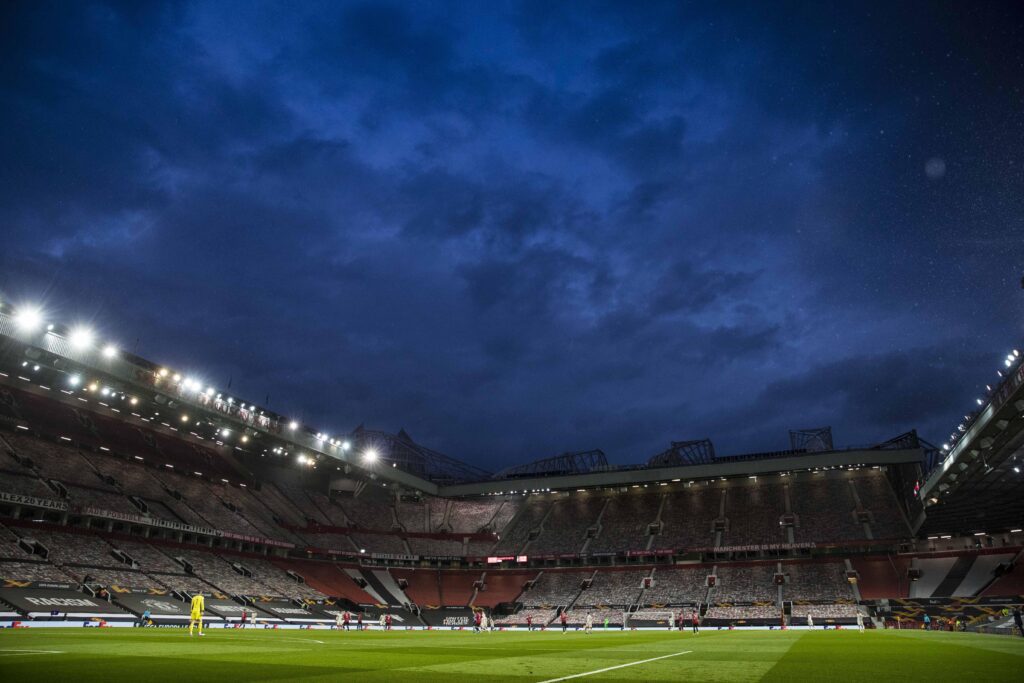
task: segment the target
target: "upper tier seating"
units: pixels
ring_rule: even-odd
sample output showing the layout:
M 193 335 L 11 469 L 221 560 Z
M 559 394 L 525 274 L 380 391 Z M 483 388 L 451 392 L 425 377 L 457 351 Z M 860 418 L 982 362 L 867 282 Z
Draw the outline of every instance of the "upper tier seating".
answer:
M 912 537 L 911 532 L 907 526 L 891 485 L 883 472 L 876 470 L 869 470 L 855 480 L 855 485 L 863 506 L 872 512 L 872 526 L 873 534 L 876 539 L 902 539 Z
M 645 549 L 649 538 L 648 530 L 651 523 L 655 522 L 662 497 L 645 489 L 641 489 L 610 497 L 600 522 L 600 533 L 593 539 L 588 547 L 589 553 L 617 552 L 623 550 L 640 550 Z
M 785 542 L 787 538 L 784 527 L 780 526 L 780 519 L 785 512 L 784 499 L 784 486 L 777 484 L 758 483 L 753 485 L 735 486 L 726 489 L 726 515 L 728 519 L 728 529 L 724 535 L 722 544 L 726 546 Z
M 541 523 L 551 506 L 551 500 L 545 497 L 537 496 L 531 496 L 524 502 L 518 515 L 501 533 L 501 538 L 494 551 L 501 554 L 510 553 L 515 553 L 521 550 L 529 538 L 531 531 L 539 529 Z
M 555 500 L 551 511 L 543 525 L 543 529 L 538 538 L 528 546 L 529 554 L 536 555 L 572 553 L 579 552 L 586 540 L 587 529 L 596 525 L 598 517 L 606 499 L 593 496 L 573 496 Z
M 849 482 L 850 478 L 830 476 L 823 472 L 809 474 L 809 478 L 793 478 L 790 495 L 794 513 L 798 515 L 798 525 L 794 532 L 796 541 L 812 541 L 825 539 L 839 541 L 865 539 L 863 524 L 857 522 L 854 512 L 856 505 Z
M 662 532 L 654 538 L 653 547 L 675 549 L 713 546 L 712 522 L 718 515 L 721 489 L 702 484 L 695 484 L 687 488 L 667 494 L 661 517 Z
M 357 498 L 343 497 L 336 498 L 335 502 L 340 506 L 351 523 L 360 528 L 376 530 L 391 531 L 394 525 L 392 500 L 375 498 L 365 495 Z

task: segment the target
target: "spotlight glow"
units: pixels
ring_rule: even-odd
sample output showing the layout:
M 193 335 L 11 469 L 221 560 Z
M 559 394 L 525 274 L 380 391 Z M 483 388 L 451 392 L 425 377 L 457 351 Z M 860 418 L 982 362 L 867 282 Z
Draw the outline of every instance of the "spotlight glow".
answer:
M 365 461 L 369 463 L 375 462 L 378 458 L 378 454 L 376 450 L 371 448 L 365 451 L 363 456 Z
M 83 327 L 77 327 L 70 332 L 68 339 L 72 347 L 79 350 L 83 350 L 92 346 L 94 336 L 91 329 Z
M 43 320 L 41 311 L 37 307 L 31 306 L 27 306 L 23 308 L 20 308 L 14 317 L 14 321 L 18 328 L 25 332 L 35 332 L 42 324 Z
M 102 353 L 105 358 L 113 358 L 117 355 L 118 351 L 117 347 L 113 345 L 108 345 L 103 349 Z
M 291 421 L 289 424 L 289 429 L 293 431 L 297 429 L 299 425 L 296 421 Z

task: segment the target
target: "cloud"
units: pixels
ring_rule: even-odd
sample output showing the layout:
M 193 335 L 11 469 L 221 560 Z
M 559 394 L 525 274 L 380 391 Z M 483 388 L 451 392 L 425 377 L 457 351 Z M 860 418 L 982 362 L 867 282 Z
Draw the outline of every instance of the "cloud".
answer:
M 1019 266 L 1024 235 L 1021 172 L 1011 125 L 1020 103 L 996 84 L 1012 78 L 1012 11 L 995 5 L 926 16 L 902 8 L 774 9 L 647 3 L 460 5 L 456 12 L 425 5 L 359 3 L 277 4 L 182 3 L 151 5 L 92 3 L 6 5 L 0 65 L 0 218 L 4 226 L 0 289 L 4 300 L 42 298 L 56 314 L 89 319 L 124 346 L 223 383 L 337 434 L 361 423 L 393 431 L 402 426 L 431 446 L 494 468 L 574 448 L 603 447 L 616 460 L 642 460 L 674 439 L 712 436 L 722 453 L 782 446 L 787 428 L 832 423 L 839 443 L 878 441 L 912 426 L 937 439 L 958 420 L 962 406 L 1020 330 Z M 937 155 L 947 162 L 942 183 L 928 180 L 923 165 Z

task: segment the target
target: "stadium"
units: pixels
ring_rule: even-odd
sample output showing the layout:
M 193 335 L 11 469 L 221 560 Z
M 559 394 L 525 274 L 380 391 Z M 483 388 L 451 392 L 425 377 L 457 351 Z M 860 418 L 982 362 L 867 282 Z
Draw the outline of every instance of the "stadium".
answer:
M 966 639 L 1014 632 L 1010 610 L 1024 602 L 1024 511 L 1018 460 L 1024 438 L 1024 364 L 1014 348 L 999 368 L 1002 378 L 937 448 L 911 431 L 868 447 L 837 449 L 828 428 L 793 430 L 790 451 L 720 456 L 709 439 L 674 443 L 639 466 L 610 466 L 601 451 L 569 453 L 490 473 L 422 446 L 407 434 L 358 429 L 350 434 L 327 434 L 207 384 L 183 369 L 160 365 L 97 340 L 91 331 L 48 320 L 40 309 L 3 304 L 1 315 L 0 511 L 4 541 L 0 566 L 5 652 L 39 657 L 4 660 L 20 678 L 46 658 L 73 669 L 112 652 L 101 642 L 130 636 L 115 647 L 147 647 L 153 638 L 185 635 L 192 595 L 205 595 L 205 632 L 245 649 L 267 640 L 300 657 L 335 640 L 359 638 L 360 657 L 407 657 L 411 665 L 437 648 L 455 657 L 471 633 L 490 633 L 487 648 L 523 648 L 523 639 L 570 636 L 514 674 L 560 680 L 581 665 L 603 669 L 654 658 L 635 675 L 675 677 L 672 657 L 705 654 L 705 642 L 730 649 L 729 638 L 785 639 L 803 631 L 835 632 L 830 648 L 856 647 L 846 637 L 895 633 Z M 598 668 L 577 637 L 603 637 Z M 332 665 L 322 660 L 332 674 L 373 671 L 374 663 Z M 71 627 L 96 636 L 73 637 L 57 636 Z
M 1021 0 L 882 2 L 436 0 L 6 0 L 0 13 L 0 682 L 221 681 L 857 683 L 1021 680 L 1024 662 L 1024 10 Z

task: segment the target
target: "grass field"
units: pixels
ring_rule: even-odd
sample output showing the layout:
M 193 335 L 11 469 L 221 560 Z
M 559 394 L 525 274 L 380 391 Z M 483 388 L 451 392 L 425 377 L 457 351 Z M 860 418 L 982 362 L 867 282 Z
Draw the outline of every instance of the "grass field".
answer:
M 863 681 L 873 683 L 898 680 L 1019 681 L 1024 677 L 1024 639 L 959 633 L 823 631 L 706 631 L 697 636 L 663 632 L 609 632 L 590 635 L 553 633 L 391 632 L 273 631 L 208 629 L 205 638 L 189 638 L 186 631 L 174 629 L 79 629 L 0 630 L 0 674 L 4 681 L 233 681 L 336 680 L 421 682 L 490 681 L 695 681 L 706 683 L 725 681 Z

